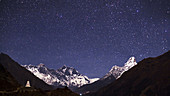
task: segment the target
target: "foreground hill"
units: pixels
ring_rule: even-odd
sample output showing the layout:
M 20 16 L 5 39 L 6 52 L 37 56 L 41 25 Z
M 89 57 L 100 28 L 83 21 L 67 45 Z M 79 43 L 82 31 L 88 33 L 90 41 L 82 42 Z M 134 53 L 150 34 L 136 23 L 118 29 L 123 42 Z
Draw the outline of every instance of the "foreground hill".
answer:
M 18 64 L 18 63 L 11 59 L 8 55 L 1 53 L 0 56 L 0 65 L 1 63 L 3 67 L 17 80 L 19 84 L 21 84 L 23 86 L 25 85 L 27 80 L 29 80 L 31 82 L 31 86 L 35 87 L 36 88 L 40 88 L 44 90 L 48 90 L 53 89 L 53 87 L 47 84 L 43 81 L 34 75 L 29 71 L 23 67 Z
M 3 64 L 0 64 L 0 91 L 6 91 L 4 90 L 8 91 L 12 90 L 16 90 L 18 86 L 19 87 L 20 86 L 13 76 L 1 65 Z
M 77 89 L 72 90 L 77 93 L 81 93 L 84 94 L 97 91 L 99 89 L 107 85 L 116 80 L 116 78 L 112 75 L 110 75 L 110 76 L 106 78 L 102 78 L 91 84 L 88 84 L 81 87 Z
M 118 79 L 112 83 L 107 86 L 102 88 L 96 92 L 94 93 L 88 94 L 88 96 L 170 96 L 170 69 L 170 51 L 168 51 L 168 52 L 158 57 L 154 58 L 148 58 L 143 60 L 139 62 L 137 66 L 133 67 L 133 68 L 126 72 Z
M 85 94 L 90 92 L 94 92 L 105 86 L 106 86 L 111 83 L 117 79 L 121 77 L 122 74 L 130 69 L 136 65 L 137 65 L 135 58 L 136 57 L 130 57 L 126 63 L 125 62 L 124 66 L 120 67 L 115 65 L 116 66 L 113 66 L 109 72 L 103 77 L 101 78 L 97 81 L 91 84 L 87 84 L 79 88 L 74 90 L 74 91 L 78 93 L 82 93 Z
M 43 81 L 39 80 L 32 74 L 30 76 L 30 72 L 28 71 L 24 68 L 19 65 L 15 62 L 8 56 L 4 54 L 1 53 L 0 56 L 0 96 L 79 96 L 78 94 L 74 93 L 69 89 L 67 87 L 63 88 L 58 88 L 54 90 L 47 90 L 47 89 L 52 89 L 51 86 L 47 86 Z M 31 85 L 34 87 L 24 87 L 26 81 L 22 83 L 22 79 L 23 81 L 27 79 L 31 81 Z M 14 78 L 18 78 L 16 79 L 21 80 L 19 85 L 18 81 Z M 15 72 L 13 74 L 12 76 L 10 72 Z M 38 84 L 42 84 L 43 85 L 36 85 Z M 40 90 L 42 89 L 46 89 L 46 90 Z M 10 71 L 9 73 L 8 71 L 9 69 Z M 6 68 L 3 67 L 6 66 Z M 8 69 L 8 70 L 6 69 L 7 67 Z M 28 77 L 26 76 L 27 74 L 28 76 Z M 15 70 L 16 72 L 13 71 Z M 36 82 L 37 84 L 35 84 Z
M 58 88 L 54 90 L 45 91 L 37 89 L 31 88 L 30 88 L 21 87 L 17 88 L 17 90 L 9 91 L 0 91 L 0 96 L 80 96 L 77 94 L 72 92 L 70 89 L 66 88 Z

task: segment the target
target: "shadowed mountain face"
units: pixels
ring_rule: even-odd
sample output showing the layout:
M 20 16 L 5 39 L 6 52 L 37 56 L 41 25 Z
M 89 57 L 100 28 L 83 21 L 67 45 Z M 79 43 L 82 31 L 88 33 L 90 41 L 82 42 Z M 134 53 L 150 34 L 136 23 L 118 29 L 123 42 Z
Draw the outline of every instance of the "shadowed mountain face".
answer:
M 9 57 L 8 55 L 1 53 L 0 56 L 0 65 L 1 63 L 3 67 L 16 79 L 19 83 L 20 84 L 23 86 L 25 85 L 27 80 L 29 80 L 31 84 L 31 86 L 35 87 L 36 88 L 40 88 L 46 90 L 52 89 L 54 87 L 50 86 L 35 76 L 29 71 L 25 69 L 25 68 L 21 66 L 16 62 Z
M 78 94 L 74 93 L 69 89 L 67 88 L 58 88 L 54 90 L 44 91 L 37 89 L 32 88 L 28 88 L 20 87 L 21 88 L 17 88 L 17 90 L 11 91 L 5 91 L 7 90 L 3 91 L 0 91 L 0 96 L 80 96 Z
M 2 91 L 6 90 L 7 91 L 14 90 L 18 87 L 20 86 L 14 78 L 2 65 L 1 63 L 0 66 L 0 91 Z
M 19 65 L 15 62 L 8 56 L 4 54 L 1 53 L 0 56 L 0 96 L 79 96 L 78 94 L 74 93 L 69 89 L 67 87 L 63 88 L 58 88 L 54 90 L 50 90 L 42 91 L 44 90 L 33 88 L 35 87 L 39 88 L 44 87 L 41 89 L 52 89 L 51 86 L 49 86 L 45 84 L 40 80 L 38 79 L 32 74 L 24 68 Z M 26 82 L 25 80 L 30 80 L 32 82 L 32 86 L 35 86 L 30 88 L 24 87 L 24 86 Z M 15 78 L 18 79 L 21 84 L 21 86 L 15 79 Z M 43 84 L 41 85 L 35 85 L 37 84 Z M 6 66 L 6 68 L 3 67 Z M 8 70 L 6 69 L 7 67 L 8 69 Z M 13 76 L 11 75 L 12 73 L 13 75 Z M 11 72 L 8 72 L 9 71 Z
M 170 72 L 170 51 L 168 51 L 168 52 L 158 57 L 154 58 L 148 58 L 143 60 L 139 62 L 137 66 L 133 67 L 133 68 L 126 72 L 118 79 L 112 83 L 105 87 L 104 87 L 96 92 L 95 93 L 87 94 L 89 96 L 169 96 L 170 94 Z
M 111 83 L 117 79 L 121 77 L 122 74 L 130 69 L 136 65 L 137 65 L 135 58 L 136 57 L 130 57 L 126 63 L 125 62 L 124 66 L 121 67 L 117 66 L 116 65 L 112 67 L 110 71 L 103 77 L 101 78 L 97 81 L 91 84 L 87 84 L 77 89 L 75 89 L 75 92 L 79 93 L 83 93 L 83 94 L 91 92 L 94 92 L 105 86 L 106 86 Z
M 94 83 L 85 85 L 79 88 L 74 90 L 75 92 L 80 93 L 86 94 L 84 93 L 94 92 L 103 87 L 107 85 L 116 80 L 116 78 L 112 75 L 111 75 L 106 78 L 102 78 L 95 82 Z

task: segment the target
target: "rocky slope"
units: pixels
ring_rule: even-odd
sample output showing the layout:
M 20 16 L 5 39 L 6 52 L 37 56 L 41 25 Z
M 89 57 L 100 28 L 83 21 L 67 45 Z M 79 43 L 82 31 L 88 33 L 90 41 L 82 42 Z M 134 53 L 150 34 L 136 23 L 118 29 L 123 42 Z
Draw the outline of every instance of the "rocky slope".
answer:
M 0 91 L 7 91 L 16 90 L 18 86 L 19 88 L 20 84 L 18 84 L 18 83 L 12 75 L 3 67 L 1 63 L 0 64 Z
M 45 83 L 45 82 L 38 78 L 29 71 L 24 68 L 18 64 L 18 63 L 11 59 L 8 55 L 1 53 L 0 56 L 0 65 L 1 63 L 3 67 L 14 77 L 21 86 L 25 86 L 27 80 L 29 80 L 31 82 L 31 86 L 35 87 L 36 88 L 40 88 L 46 90 L 53 89 L 53 86 L 51 86 Z

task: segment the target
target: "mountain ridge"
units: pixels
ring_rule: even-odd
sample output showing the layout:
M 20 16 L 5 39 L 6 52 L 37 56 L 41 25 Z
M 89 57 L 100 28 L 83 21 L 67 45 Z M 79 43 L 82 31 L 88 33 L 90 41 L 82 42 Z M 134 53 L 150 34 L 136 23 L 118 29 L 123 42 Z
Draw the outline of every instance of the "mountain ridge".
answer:
M 102 88 L 96 92 L 88 94 L 85 95 L 90 96 L 169 96 L 170 92 L 169 93 L 170 87 L 170 73 L 169 67 L 170 69 L 170 50 L 162 55 L 158 56 L 159 57 L 149 58 L 143 59 L 142 61 L 138 62 L 138 65 L 132 68 L 128 71 L 123 74 L 120 78 L 108 85 Z
M 27 80 L 29 80 L 30 81 L 32 86 L 36 88 L 40 88 L 44 90 L 50 90 L 54 88 L 54 87 L 47 84 L 43 81 L 35 76 L 29 71 L 25 69 L 25 68 L 21 66 L 6 54 L 2 53 L 0 53 L 0 65 L 1 63 L 3 67 L 17 80 L 19 84 L 22 84 L 20 85 L 25 86 Z
M 74 91 L 78 93 L 82 93 L 85 94 L 90 92 L 94 92 L 103 87 L 113 82 L 120 77 L 121 77 L 122 74 L 130 69 L 136 65 L 137 65 L 135 58 L 136 57 L 130 57 L 124 65 L 123 67 L 120 67 L 116 65 L 114 65 L 108 73 L 98 80 L 93 83 L 84 85 L 79 88 L 74 90 Z
M 108 76 L 113 75 L 116 79 L 120 78 L 122 74 L 130 69 L 136 65 L 137 65 L 137 64 L 136 60 L 134 56 L 133 56 L 131 57 L 130 57 L 124 65 L 125 66 L 119 67 L 121 66 L 114 65 L 111 69 L 103 78 L 107 78 Z
M 91 79 L 84 75 L 79 73 L 75 68 L 66 66 L 67 65 L 64 65 L 60 68 L 56 70 L 52 69 L 46 67 L 44 63 L 43 65 L 42 63 L 36 66 L 34 65 L 21 65 L 31 72 L 36 76 L 41 79 L 45 82 L 50 85 L 60 86 L 75 87 L 79 87 L 85 84 L 88 84 L 93 82 L 97 80 L 97 78 Z
M 18 86 L 19 88 L 20 84 L 16 81 L 18 80 L 14 80 L 16 79 L 5 69 L 1 63 L 0 64 L 0 91 L 7 91 L 16 90 Z

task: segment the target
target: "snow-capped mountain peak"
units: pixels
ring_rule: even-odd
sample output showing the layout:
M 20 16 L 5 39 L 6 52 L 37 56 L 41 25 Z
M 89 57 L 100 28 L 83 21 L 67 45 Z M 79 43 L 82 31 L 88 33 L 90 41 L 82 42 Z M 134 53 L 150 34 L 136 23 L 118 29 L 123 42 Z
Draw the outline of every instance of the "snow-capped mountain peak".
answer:
M 66 75 L 71 75 L 71 76 L 75 74 L 80 75 L 80 74 L 77 70 L 72 67 L 69 67 L 65 65 L 64 66 L 58 69 L 58 71 L 60 71 L 64 73 Z
M 36 67 L 45 67 L 45 64 L 41 63 Z
M 85 84 L 89 84 L 94 82 L 98 80 L 98 78 L 91 79 L 86 76 L 79 73 L 75 68 L 71 67 L 69 67 L 65 65 L 60 68 L 56 70 L 47 68 L 43 63 L 42 65 L 42 63 L 37 66 L 31 65 L 24 65 L 22 66 L 26 68 L 26 69 L 30 71 L 36 76 L 41 79 L 45 82 L 50 85 L 61 86 L 75 87 L 79 87 Z
M 123 67 L 120 67 L 116 65 L 111 68 L 111 70 L 103 77 L 105 78 L 110 77 L 108 76 L 112 75 L 117 79 L 126 71 L 127 71 L 136 65 L 137 65 L 135 57 L 130 57 L 126 63 L 125 63 Z
M 130 57 L 128 61 L 126 62 L 124 66 L 128 67 L 132 67 L 136 65 L 137 64 L 136 61 L 135 57 Z
M 119 67 L 120 66 L 114 65 L 109 72 L 112 72 L 112 70 L 117 70 Z

